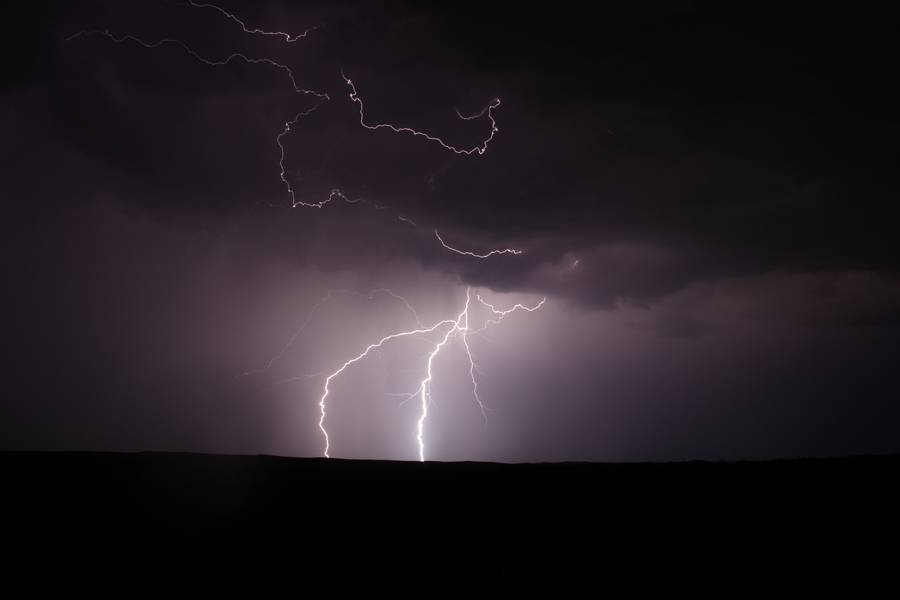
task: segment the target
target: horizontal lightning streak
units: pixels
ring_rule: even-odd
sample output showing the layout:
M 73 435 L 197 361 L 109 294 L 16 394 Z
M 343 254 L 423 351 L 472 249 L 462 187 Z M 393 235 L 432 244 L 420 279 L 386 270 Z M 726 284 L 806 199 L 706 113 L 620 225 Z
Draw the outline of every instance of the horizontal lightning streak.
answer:
M 495 249 L 483 254 L 479 254 L 471 251 L 463 251 L 449 245 L 443 240 L 436 229 L 434 231 L 435 236 L 444 248 L 458 254 L 481 259 L 485 259 L 495 255 L 510 254 L 515 255 L 519 255 L 524 252 L 521 250 L 509 248 L 503 249 Z
M 493 107 L 495 107 L 492 102 L 486 106 L 479 112 L 469 116 L 463 115 L 457 108 L 455 111 L 459 118 L 463 120 L 475 120 L 483 116 Z M 495 98 L 493 102 L 499 103 L 499 99 Z
M 245 23 L 235 15 L 215 5 L 206 3 L 199 3 L 192 0 L 188 0 L 191 5 L 198 8 L 211 8 L 219 12 L 227 18 L 234 21 L 239 24 L 244 32 L 250 34 L 258 34 L 262 35 L 283 37 L 287 43 L 291 43 L 306 37 L 308 33 L 317 29 L 317 27 L 311 27 L 300 34 L 294 35 L 278 31 L 268 31 L 257 28 L 250 29 Z
M 488 325 L 500 323 L 506 316 L 519 310 L 523 310 L 529 312 L 533 312 L 541 308 L 546 303 L 546 297 L 542 298 L 538 303 L 530 307 L 517 302 L 512 308 L 505 310 L 500 310 L 496 308 L 491 304 L 482 299 L 480 295 L 476 293 L 476 300 L 491 311 L 496 318 L 486 320 L 484 326 L 480 329 L 472 333 L 479 333 L 487 329 Z
M 116 43 L 122 43 L 126 41 L 132 41 L 148 49 L 154 49 L 164 45 L 176 45 L 180 47 L 188 54 L 197 60 L 210 66 L 226 66 L 234 60 L 239 59 L 249 64 L 266 64 L 281 70 L 285 72 L 290 80 L 295 93 L 301 94 L 312 95 L 324 100 L 330 99 L 327 93 L 301 88 L 298 84 L 292 71 L 288 66 L 266 57 L 262 58 L 251 58 L 241 53 L 233 53 L 223 60 L 212 60 L 204 57 L 195 51 L 183 41 L 171 38 L 165 38 L 155 42 L 147 42 L 130 34 L 125 34 L 118 37 L 106 30 L 82 30 L 66 38 L 65 41 L 70 41 L 79 37 L 84 37 L 100 35 L 106 37 Z
M 370 125 L 365 122 L 364 105 L 353 82 L 342 70 L 341 74 L 345 82 L 349 86 L 351 91 L 349 95 L 352 101 L 359 105 L 360 124 L 365 128 L 371 130 L 387 129 L 396 133 L 409 133 L 426 139 L 439 144 L 445 149 L 460 155 L 484 154 L 490 141 L 492 141 L 495 135 L 499 130 L 493 116 L 492 111 L 501 105 L 500 99 L 496 98 L 478 115 L 471 117 L 464 117 L 457 111 L 458 116 L 466 121 L 486 114 L 491 124 L 491 130 L 489 136 L 479 145 L 466 149 L 459 148 L 447 143 L 440 138 L 412 128 L 385 123 Z
M 266 365 L 265 370 L 271 369 L 274 363 L 282 359 L 287 352 L 296 342 L 301 335 L 307 328 L 321 307 L 337 295 L 353 295 L 371 301 L 378 295 L 383 294 L 400 301 L 411 315 L 419 328 L 424 328 L 419 315 L 406 298 L 387 288 L 378 288 L 366 293 L 346 289 L 330 290 L 318 301 L 310 309 L 300 326 L 295 331 L 281 351 L 272 357 Z M 245 375 L 251 374 L 248 371 Z

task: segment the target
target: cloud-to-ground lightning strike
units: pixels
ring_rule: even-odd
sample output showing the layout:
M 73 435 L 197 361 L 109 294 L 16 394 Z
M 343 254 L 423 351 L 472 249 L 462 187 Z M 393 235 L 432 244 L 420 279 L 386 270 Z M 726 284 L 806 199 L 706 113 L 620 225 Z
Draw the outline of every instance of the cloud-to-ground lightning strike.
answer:
M 378 293 L 385 293 L 401 301 L 414 318 L 417 328 L 385 335 L 325 377 L 323 392 L 318 403 L 320 414 L 318 425 L 324 439 L 324 456 L 329 458 L 330 440 L 325 424 L 331 383 L 351 366 L 367 357 L 371 352 L 396 339 L 415 336 L 423 336 L 440 331 L 441 337 L 428 354 L 424 377 L 409 398 L 416 396 L 420 399 L 421 411 L 416 423 L 416 436 L 419 460 L 425 461 L 424 429 L 432 396 L 433 366 L 442 349 L 455 337 L 461 337 L 468 361 L 474 399 L 486 420 L 486 410 L 478 392 L 478 368 L 471 349 L 469 336 L 484 331 L 488 326 L 498 323 L 511 313 L 521 310 L 532 312 L 540 308 L 546 299 L 531 307 L 519 304 L 505 310 L 499 310 L 476 294 L 474 300 L 490 312 L 481 327 L 473 330 L 470 326 L 470 310 L 473 303 L 471 288 L 467 288 L 464 309 L 453 319 L 444 319 L 429 327 L 424 325 L 416 312 L 406 299 L 387 289 L 376 290 L 367 295 L 370 300 Z M 282 71 L 289 77 L 294 93 L 313 96 L 318 99 L 312 106 L 299 112 L 285 124 L 274 140 L 279 149 L 279 176 L 291 198 L 291 207 L 322 208 L 335 199 L 350 203 L 367 203 L 381 210 L 386 207 L 362 198 L 350 198 L 337 188 L 333 188 L 324 200 L 313 202 L 298 200 L 292 185 L 286 175 L 284 138 L 302 117 L 309 116 L 331 98 L 328 93 L 301 88 L 289 67 L 270 58 L 252 58 L 240 53 L 233 53 L 221 61 L 203 57 L 181 40 L 165 38 L 155 42 L 146 42 L 130 34 L 115 36 L 107 30 L 82 30 L 64 39 L 68 41 L 81 37 L 101 35 L 116 43 L 133 42 L 151 50 L 164 45 L 177 45 L 194 59 L 210 66 L 225 66 L 236 60 L 251 64 L 264 64 Z M 368 130 L 387 130 L 400 134 L 407 133 L 436 143 L 445 149 L 458 155 L 483 155 L 499 130 L 492 111 L 501 105 L 500 98 L 495 98 L 478 113 L 466 116 L 456 109 L 459 119 L 469 121 L 486 116 L 490 124 L 490 133 L 481 143 L 470 148 L 459 148 L 433 135 L 408 127 L 382 123 L 373 125 L 366 122 L 364 105 L 352 80 L 341 71 L 342 80 L 350 88 L 349 99 L 358 105 L 360 126 Z M 315 27 L 295 35 L 284 32 L 252 28 L 234 14 L 216 5 L 189 0 L 189 4 L 196 8 L 213 9 L 238 24 L 245 33 L 283 38 L 287 44 L 306 37 Z M 484 253 L 462 250 L 446 244 L 435 228 L 434 236 L 446 250 L 476 259 L 484 259 L 497 255 L 519 255 L 524 251 L 511 248 L 497 249 Z M 266 370 L 282 358 L 304 330 L 320 307 L 330 300 L 335 292 L 331 292 L 315 305 L 284 348 L 267 363 Z M 417 228 L 417 224 L 406 215 L 397 215 L 398 220 Z M 305 380 L 318 374 L 305 374 L 298 377 Z
M 326 400 L 329 395 L 330 391 L 329 387 L 332 380 L 343 372 L 350 366 L 366 357 L 373 350 L 381 347 L 387 342 L 398 338 L 433 332 L 445 325 L 453 323 L 453 319 L 447 319 L 436 324 L 431 327 L 412 330 L 391 334 L 374 343 L 367 346 L 365 350 L 353 358 L 345 362 L 339 369 L 327 376 L 325 380 L 323 393 L 319 401 L 320 413 L 319 427 L 324 437 L 325 443 L 323 455 L 329 459 L 330 439 L 328 433 L 324 425 L 326 414 Z
M 456 337 L 462 338 L 469 365 L 469 371 L 475 402 L 486 419 L 486 409 L 478 394 L 477 377 L 478 368 L 473 356 L 468 336 L 485 330 L 488 326 L 498 323 L 510 314 L 520 310 L 531 312 L 538 310 L 545 302 L 547 298 L 542 298 L 538 303 L 530 307 L 519 303 L 508 309 L 502 311 L 482 299 L 480 295 L 475 294 L 475 300 L 490 311 L 492 318 L 487 318 L 480 328 L 473 330 L 470 326 L 470 311 L 472 304 L 472 289 L 467 287 L 464 308 L 454 319 L 444 319 L 429 327 L 425 327 L 418 323 L 418 328 L 389 334 L 369 345 L 361 352 L 345 362 L 325 378 L 322 394 L 318 403 L 320 411 L 319 428 L 324 438 L 325 445 L 323 454 L 326 458 L 330 458 L 331 441 L 325 423 L 327 412 L 327 401 L 331 393 L 331 383 L 351 366 L 365 358 L 373 351 L 396 339 L 433 333 L 446 328 L 439 341 L 435 343 L 428 355 L 424 376 L 415 392 L 407 396 L 411 398 L 416 395 L 420 400 L 420 414 L 416 422 L 416 437 L 419 460 L 425 462 L 425 452 L 424 429 L 432 396 L 433 365 L 441 350 L 446 347 L 450 340 Z

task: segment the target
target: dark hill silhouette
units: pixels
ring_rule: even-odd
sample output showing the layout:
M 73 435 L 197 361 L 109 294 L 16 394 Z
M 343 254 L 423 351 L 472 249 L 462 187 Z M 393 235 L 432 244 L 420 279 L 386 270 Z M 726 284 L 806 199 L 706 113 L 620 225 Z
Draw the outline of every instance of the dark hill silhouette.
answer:
M 355 572 L 361 566 L 396 569 L 405 574 L 444 573 L 530 576 L 549 572 L 551 565 L 580 572 L 618 570 L 614 565 L 683 564 L 734 566 L 751 555 L 773 567 L 814 559 L 821 567 L 843 556 L 888 561 L 883 544 L 900 539 L 897 516 L 900 455 L 723 463 L 714 462 L 591 464 L 412 463 L 164 453 L 44 453 L 2 452 L 0 458 L 4 484 L 2 505 L 8 529 L 21 543 L 54 546 L 89 539 L 113 554 L 145 552 L 162 544 L 166 556 L 183 551 L 249 556 L 270 551 L 317 571 Z

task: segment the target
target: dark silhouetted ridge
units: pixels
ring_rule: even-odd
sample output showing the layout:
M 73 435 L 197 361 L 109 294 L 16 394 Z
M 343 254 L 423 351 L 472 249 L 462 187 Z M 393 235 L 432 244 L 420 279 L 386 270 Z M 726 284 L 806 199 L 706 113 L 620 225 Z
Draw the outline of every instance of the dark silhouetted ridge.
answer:
M 528 571 L 536 565 L 605 565 L 636 560 L 723 562 L 734 566 L 735 553 L 766 556 L 768 560 L 789 562 L 815 556 L 824 561 L 843 554 L 883 556 L 878 540 L 898 540 L 896 482 L 900 456 L 762 461 L 607 464 L 569 463 L 548 464 L 424 463 L 164 453 L 81 453 L 3 452 L 0 459 L 4 480 L 3 505 L 8 524 L 24 540 L 43 543 L 89 539 L 105 541 L 107 550 L 145 551 L 161 543 L 170 552 L 196 547 L 201 554 L 224 551 L 242 556 L 252 549 L 293 557 L 308 566 L 338 568 L 347 561 L 368 566 L 387 564 L 430 571 L 469 562 L 473 571 L 500 574 Z

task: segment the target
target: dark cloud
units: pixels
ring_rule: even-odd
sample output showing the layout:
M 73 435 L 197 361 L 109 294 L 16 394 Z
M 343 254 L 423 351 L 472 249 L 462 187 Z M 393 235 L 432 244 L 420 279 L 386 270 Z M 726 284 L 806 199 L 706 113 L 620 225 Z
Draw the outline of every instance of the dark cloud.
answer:
M 581 24 L 568 9 L 556 16 L 520 8 L 513 18 L 507 11 L 477 6 L 459 13 L 401 3 L 306 7 L 287 21 L 322 24 L 309 40 L 289 47 L 251 39 L 202 11 L 153 2 L 126 9 L 113 5 L 67 13 L 59 33 L 103 25 L 115 33 L 133 32 L 151 41 L 171 36 L 184 38 L 204 55 L 220 59 L 236 49 L 255 56 L 273 54 L 293 67 L 302 85 L 328 92 L 334 98 L 285 138 L 287 175 L 304 201 L 321 201 L 336 187 L 485 248 L 518 244 L 530 255 L 511 268 L 506 264 L 461 265 L 471 280 L 506 287 L 533 287 L 544 264 L 574 253 L 599 256 L 599 265 L 583 259 L 583 271 L 608 274 L 607 248 L 639 243 L 691 259 L 660 276 L 651 266 L 642 273 L 608 277 L 602 288 L 554 285 L 554 293 L 601 305 L 618 296 L 648 301 L 697 279 L 780 269 L 876 268 L 892 271 L 897 259 L 888 228 L 896 215 L 893 167 L 886 151 L 896 124 L 883 80 L 885 32 L 869 15 L 797 10 L 780 15 L 777 23 L 764 14 L 725 13 L 709 6 L 651 6 L 612 10 Z M 52 43 L 42 51 L 57 77 L 39 84 L 45 105 L 32 115 L 48 138 L 108 167 L 106 185 L 117 185 L 129 199 L 159 210 L 197 209 L 216 213 L 287 202 L 278 174 L 274 137 L 286 120 L 315 99 L 292 94 L 281 71 L 239 64 L 209 69 L 174 46 L 151 50 L 98 38 Z M 361 129 L 338 72 L 350 73 L 369 107 L 369 120 L 395 122 L 435 132 L 458 145 L 474 144 L 486 134 L 486 122 L 454 122 L 454 107 L 473 112 L 497 95 L 505 100 L 497 115 L 502 130 L 484 157 L 457 157 L 414 137 Z M 399 253 L 428 257 L 419 234 L 395 237 Z M 247 6 L 248 18 L 269 19 L 289 9 L 276 3 L 262 9 Z M 834 44 L 837 34 L 867 35 L 865 44 Z M 459 269 L 456 257 L 439 254 L 431 259 Z M 64 174 L 65 186 L 76 186 L 80 173 Z

